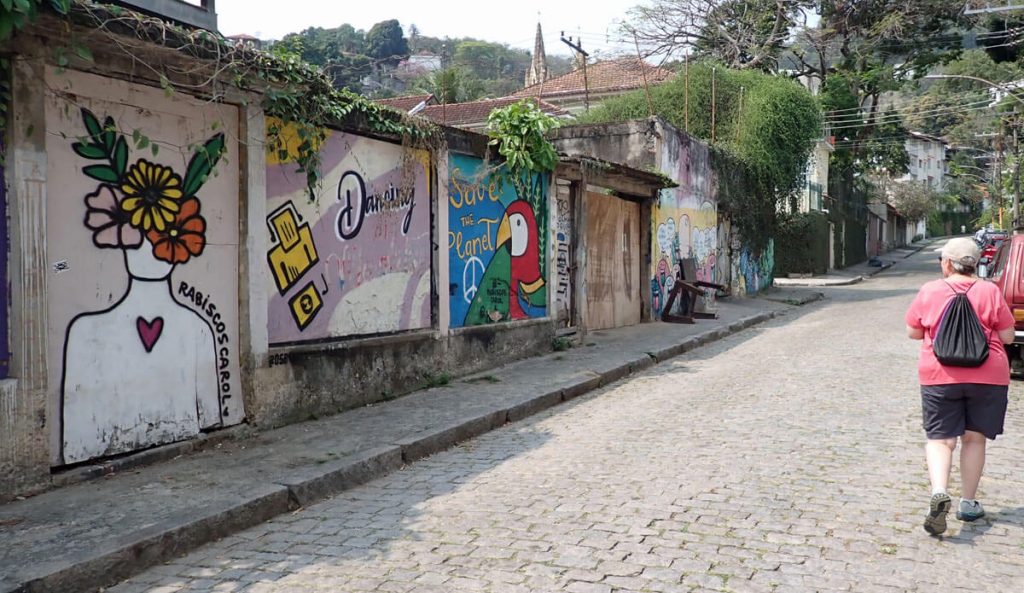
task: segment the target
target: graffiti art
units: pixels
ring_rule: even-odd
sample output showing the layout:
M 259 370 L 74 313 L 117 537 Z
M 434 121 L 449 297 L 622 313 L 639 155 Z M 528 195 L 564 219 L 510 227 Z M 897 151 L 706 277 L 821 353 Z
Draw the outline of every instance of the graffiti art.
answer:
M 426 328 L 431 326 L 431 259 L 429 198 L 430 192 L 430 165 L 428 152 L 338 131 L 330 131 L 320 151 L 324 179 L 321 188 L 310 197 L 304 176 L 295 174 L 295 164 L 271 154 L 267 162 L 268 226 L 272 247 L 266 259 L 274 281 L 269 304 L 269 336 L 272 344 L 279 345 Z
M 532 196 L 518 196 L 510 183 L 502 184 L 493 172 L 489 172 L 481 159 L 454 154 L 450 157 L 449 218 L 449 234 L 448 241 L 451 277 L 453 282 L 450 310 L 452 328 L 547 316 L 546 262 L 547 258 L 547 177 L 540 175 L 532 179 Z
M 218 332 L 209 319 L 175 299 L 170 279 L 175 268 L 202 256 L 206 247 L 207 225 L 199 193 L 225 151 L 225 135 L 216 133 L 194 151 L 182 175 L 169 166 L 141 158 L 130 164 L 128 142 L 109 115 L 102 121 L 86 107 L 80 110 L 85 135 L 70 146 L 76 155 L 91 162 L 80 171 L 99 185 L 84 196 L 84 225 L 91 233 L 94 248 L 122 251 L 128 289 L 105 309 L 77 314 L 66 328 L 61 386 L 62 452 L 64 463 L 72 463 L 195 436 L 204 429 L 222 425 L 229 408 L 225 406 L 230 380 L 221 381 L 229 365 L 219 365 Z

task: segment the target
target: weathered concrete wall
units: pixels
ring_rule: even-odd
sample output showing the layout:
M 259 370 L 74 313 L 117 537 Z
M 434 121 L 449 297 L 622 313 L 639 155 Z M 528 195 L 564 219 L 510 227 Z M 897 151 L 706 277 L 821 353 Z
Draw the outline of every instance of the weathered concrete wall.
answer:
M 250 413 L 259 427 L 267 428 L 331 414 L 395 398 L 421 388 L 550 350 L 555 326 L 546 320 L 463 328 L 449 337 L 439 337 L 435 331 L 425 331 L 321 345 L 315 348 L 274 349 L 267 368 L 260 371 L 260 395 Z
M 651 171 L 660 169 L 660 144 L 659 131 L 654 119 L 607 124 L 599 124 L 562 127 L 552 132 L 551 137 L 558 151 L 571 156 L 591 157 L 622 164 L 638 169 Z
M 659 170 L 677 182 L 679 187 L 662 190 L 653 212 L 654 231 L 658 247 L 651 271 L 652 308 L 659 316 L 679 268 L 681 259 L 693 258 L 696 263 L 696 280 L 719 283 L 725 281 L 719 269 L 720 250 L 718 240 L 718 215 L 710 153 L 707 145 L 658 120 L 658 128 L 660 141 Z M 709 309 L 714 307 L 714 293 L 706 290 L 703 304 Z
M 752 295 L 771 286 L 774 272 L 774 245 L 755 256 L 718 208 L 718 189 L 708 145 L 687 135 L 659 118 L 618 123 L 563 127 L 552 134 L 557 150 L 570 155 L 591 157 L 625 164 L 640 169 L 659 171 L 678 183 L 678 187 L 661 191 L 658 202 L 652 210 L 652 231 L 655 241 L 651 270 L 651 307 L 655 314 L 660 313 L 674 278 L 678 272 L 679 258 L 693 257 L 697 264 L 697 279 L 725 285 L 735 297 Z M 712 307 L 715 299 L 710 292 L 705 298 L 705 306 Z
M 305 177 L 292 162 L 280 162 L 275 154 L 267 155 L 267 222 L 271 243 L 266 260 L 272 280 L 269 284 L 269 337 L 271 344 L 285 344 L 429 328 L 431 324 L 431 235 L 430 194 L 432 185 L 429 153 L 341 131 L 331 131 L 321 150 L 323 178 L 317 195 L 309 197 Z
M 45 65 L 39 62 L 12 60 L 12 100 L 7 155 L 8 197 L 11 249 L 8 255 L 11 287 L 10 318 L 11 351 L 10 379 L 3 384 L 0 433 L 0 500 L 44 487 L 49 481 L 50 444 L 47 431 L 47 379 L 45 290 L 46 284 L 46 242 L 45 238 L 47 157 L 45 149 L 44 78 Z
M 551 350 L 554 334 L 552 280 L 555 221 L 548 177 L 541 178 L 529 210 L 538 234 L 530 239 L 528 213 L 512 209 L 528 200 L 498 191 L 493 222 L 482 225 L 493 252 L 484 269 L 495 279 L 490 294 L 503 285 L 507 306 L 498 323 L 474 326 L 454 312 L 448 289 L 465 277 L 448 250 L 449 228 L 465 231 L 468 221 L 452 219 L 450 155 L 408 149 L 361 128 L 332 132 L 324 153 L 325 193 L 310 201 L 292 167 L 266 161 L 264 116 L 257 96 L 230 91 L 219 101 L 160 90 L 158 81 L 128 82 L 122 78 L 146 79 L 116 54 L 97 53 L 89 72 L 54 69 L 41 42 L 33 59 L 13 60 L 15 81 L 7 169 L 11 248 L 9 256 L 11 361 L 9 377 L 0 383 L 0 500 L 50 487 L 67 467 L 177 441 L 246 420 L 258 430 L 382 401 L 431 384 Z M 486 138 L 453 132 L 464 159 L 478 167 L 486 149 Z M 478 307 L 490 323 L 499 307 Z
M 412 175 L 416 210 L 433 222 L 423 237 L 405 234 L 423 245 L 414 249 L 408 241 L 392 241 L 361 263 L 358 273 L 366 279 L 390 275 L 389 264 L 404 261 L 407 269 L 425 260 L 428 281 L 431 265 L 444 289 L 427 299 L 420 290 L 401 290 L 394 307 L 389 307 L 391 325 L 370 336 L 355 334 L 287 344 L 272 344 L 266 361 L 256 372 L 256 397 L 248 412 L 258 427 L 269 427 L 335 413 L 396 397 L 424 386 L 547 351 L 554 336 L 554 322 L 547 317 L 548 299 L 547 250 L 536 234 L 549 226 L 547 187 L 542 185 L 537 208 L 518 198 L 510 186 L 499 189 L 495 180 L 483 174 L 482 159 L 476 156 L 411 152 L 414 166 L 403 165 L 411 151 L 392 144 L 359 137 L 359 133 L 334 133 L 344 139 L 354 163 L 373 163 L 376 177 L 403 188 Z M 331 233 L 312 232 L 319 258 L 337 238 L 336 225 L 345 215 L 334 194 L 345 196 L 342 190 L 334 189 L 319 216 L 328 219 Z M 400 203 L 383 215 L 370 240 L 401 228 L 403 216 L 410 212 Z M 360 250 L 338 251 L 335 265 L 350 266 Z M 340 314 L 357 315 L 363 310 L 341 301 L 337 305 Z M 534 291 L 514 300 L 511 285 L 528 287 Z M 415 325 L 406 323 L 410 311 L 423 313 Z M 272 163 L 268 185 L 275 196 L 274 167 Z M 436 185 L 428 176 L 432 163 L 438 170 Z M 268 219 L 280 207 L 272 196 Z M 293 204 L 309 199 L 296 194 L 287 200 Z M 364 312 L 378 311 L 382 304 L 374 302 Z M 266 239 L 273 250 L 275 239 L 269 232 Z M 508 211 L 524 204 L 529 211 Z M 473 321 L 466 322 L 470 311 L 477 311 Z M 273 306 L 267 323 L 275 324 Z M 518 219 L 524 227 L 512 233 Z M 344 174 L 333 168 L 338 181 Z M 445 246 L 434 252 L 430 244 Z M 543 242 L 551 243 L 549 230 Z M 407 288 L 419 284 L 410 280 Z

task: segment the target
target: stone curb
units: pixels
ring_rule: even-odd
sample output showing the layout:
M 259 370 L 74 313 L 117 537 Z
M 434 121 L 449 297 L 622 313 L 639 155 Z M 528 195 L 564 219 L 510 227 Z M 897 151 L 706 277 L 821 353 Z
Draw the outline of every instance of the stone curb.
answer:
M 182 555 L 200 546 L 269 520 L 276 516 L 319 501 L 393 472 L 405 465 L 496 429 L 509 422 L 516 422 L 707 344 L 724 338 L 774 318 L 787 309 L 752 314 L 725 326 L 712 329 L 657 351 L 647 353 L 600 372 L 588 371 L 575 384 L 522 401 L 508 407 L 460 420 L 451 425 L 429 429 L 402 441 L 368 450 L 318 466 L 298 469 L 293 475 L 264 484 L 255 484 L 251 498 L 182 524 L 155 526 L 117 549 L 92 551 L 89 557 L 62 559 L 43 575 L 19 584 L 0 579 L 0 593 L 84 593 L 115 584 L 149 567 Z
M 257 486 L 248 500 L 224 509 L 214 510 L 205 516 L 183 523 L 168 521 L 135 534 L 134 541 L 109 550 L 92 550 L 87 557 L 59 559 L 46 568 L 47 574 L 16 585 L 11 589 L 4 589 L 1 593 L 82 593 L 95 591 L 101 587 L 112 585 L 135 574 L 148 567 L 186 553 L 202 545 L 259 524 L 294 508 L 289 502 L 289 490 L 285 486 L 267 484 Z
M 838 280 L 829 280 L 809 278 L 810 279 L 784 279 L 784 283 L 779 283 L 778 278 L 774 282 L 774 286 L 779 288 L 798 287 L 824 287 L 845 286 L 855 284 L 864 281 L 864 275 L 858 275 L 846 279 Z M 875 274 L 886 268 L 881 268 Z

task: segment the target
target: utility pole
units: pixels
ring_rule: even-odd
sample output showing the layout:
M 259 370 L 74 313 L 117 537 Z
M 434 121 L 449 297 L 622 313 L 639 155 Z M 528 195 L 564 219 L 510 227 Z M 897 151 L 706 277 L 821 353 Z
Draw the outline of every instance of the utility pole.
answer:
M 996 139 L 996 151 L 994 164 L 995 190 L 995 202 L 998 214 L 999 229 L 1003 229 L 1003 212 L 1002 189 L 1002 158 L 1005 145 L 1004 146 L 1002 131 Z
M 1020 225 L 1019 213 L 1020 209 L 1020 183 L 1021 179 L 1020 152 L 1018 128 L 1020 123 L 1017 107 L 1015 105 L 1012 120 L 1012 126 L 1014 153 L 1014 175 L 1013 177 L 1014 191 L 1012 207 L 1012 222 L 1013 230 L 1016 230 Z
M 716 67 L 712 67 L 711 84 L 711 142 L 714 143 L 716 139 Z
M 587 75 L 587 59 L 590 54 L 582 49 L 582 40 L 573 41 L 572 37 L 566 38 L 563 30 L 560 35 L 561 41 L 567 45 L 582 57 L 582 66 L 584 81 L 584 89 L 585 93 L 584 100 L 585 111 L 589 112 L 589 87 Z
M 688 57 L 688 51 L 684 56 L 684 78 L 685 76 L 684 85 L 684 130 L 687 134 L 689 131 L 689 80 Z

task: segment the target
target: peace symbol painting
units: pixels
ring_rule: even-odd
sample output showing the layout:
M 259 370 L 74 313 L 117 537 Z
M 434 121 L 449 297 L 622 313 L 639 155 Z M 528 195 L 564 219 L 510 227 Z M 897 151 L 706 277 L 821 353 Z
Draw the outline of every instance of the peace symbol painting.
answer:
M 547 313 L 546 265 L 547 261 L 547 194 L 541 190 L 537 204 L 517 196 L 511 184 L 500 184 L 479 158 L 453 154 L 450 158 L 449 185 L 449 249 L 451 327 L 458 327 L 545 317 Z M 539 176 L 534 182 L 546 188 L 546 177 Z
M 244 416 L 238 373 L 238 221 L 238 173 L 231 164 L 238 155 L 231 138 L 237 138 L 237 112 L 232 107 L 164 96 L 160 91 L 123 82 L 97 89 L 95 77 L 74 73 L 54 83 L 74 85 L 74 94 L 54 92 L 47 103 L 47 151 L 51 169 L 47 179 L 47 220 L 48 256 L 53 262 L 48 292 L 50 338 L 51 360 L 63 361 L 50 374 L 57 418 L 54 465 L 72 464 L 195 437 L 202 432 L 240 422 Z M 97 98 L 105 93 L 130 99 L 128 104 Z

